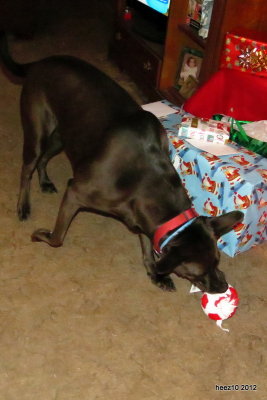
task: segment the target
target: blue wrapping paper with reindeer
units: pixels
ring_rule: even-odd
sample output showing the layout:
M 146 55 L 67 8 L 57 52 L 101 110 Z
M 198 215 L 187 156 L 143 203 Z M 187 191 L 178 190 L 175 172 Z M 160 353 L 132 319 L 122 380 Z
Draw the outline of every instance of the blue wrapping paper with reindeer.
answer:
M 233 143 L 230 144 L 240 152 L 229 155 L 217 156 L 192 146 L 185 138 L 178 136 L 179 123 L 185 114 L 183 110 L 164 101 L 167 104 L 175 108 L 177 112 L 160 119 L 167 132 L 169 141 L 170 155 L 173 163 L 180 176 L 197 212 L 201 215 L 210 216 L 217 216 L 232 210 L 241 210 L 244 214 L 244 221 L 235 226 L 234 230 L 223 236 L 218 240 L 218 248 L 232 257 L 253 247 L 267 240 L 267 159 L 245 148 Z

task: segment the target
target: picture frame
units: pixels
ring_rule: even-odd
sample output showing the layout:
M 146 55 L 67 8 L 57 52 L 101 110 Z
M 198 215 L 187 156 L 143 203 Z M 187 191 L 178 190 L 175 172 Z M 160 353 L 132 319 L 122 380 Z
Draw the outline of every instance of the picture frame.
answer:
M 186 22 L 189 25 L 193 28 L 197 30 L 199 30 L 201 26 L 201 22 L 202 8 L 203 0 L 189 0 L 188 2 L 188 6 Z
M 176 75 L 175 82 L 174 86 L 178 89 L 179 93 L 186 99 L 190 97 L 194 92 L 197 88 L 199 81 L 199 76 L 202 62 L 203 58 L 203 53 L 198 50 L 186 47 L 182 52 L 178 70 Z

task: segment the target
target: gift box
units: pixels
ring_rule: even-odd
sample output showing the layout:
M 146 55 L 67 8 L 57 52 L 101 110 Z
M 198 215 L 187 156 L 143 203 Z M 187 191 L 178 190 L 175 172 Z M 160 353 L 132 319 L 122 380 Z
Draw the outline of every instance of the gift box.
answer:
M 179 174 L 196 210 L 201 215 L 210 216 L 217 216 L 230 211 L 239 210 L 244 213 L 244 220 L 236 226 L 234 230 L 223 236 L 217 241 L 219 249 L 232 257 L 253 247 L 267 240 L 267 160 L 253 152 L 236 144 L 232 143 L 233 149 L 233 155 L 216 156 L 192 146 L 186 139 L 178 136 L 177 132 L 182 119 L 186 112 L 174 106 L 177 112 L 160 119 L 166 130 L 169 140 L 170 156 L 175 168 Z
M 181 124 L 178 131 L 178 136 L 181 136 L 213 143 L 225 143 L 229 140 L 230 130 L 230 123 L 226 122 L 211 120 L 213 119 L 190 117 L 192 116 L 186 116 L 181 119 Z
M 261 76 L 267 77 L 267 36 L 264 37 L 258 33 L 250 32 L 248 37 L 238 35 L 231 33 L 227 33 L 226 37 L 220 65 L 221 68 L 228 68 L 240 70 L 244 72 L 247 72 Z

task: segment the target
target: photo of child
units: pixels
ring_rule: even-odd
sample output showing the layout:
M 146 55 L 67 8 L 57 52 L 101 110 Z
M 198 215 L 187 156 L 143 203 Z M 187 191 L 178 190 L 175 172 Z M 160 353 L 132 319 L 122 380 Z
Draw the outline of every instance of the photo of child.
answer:
M 189 56 L 185 61 L 180 74 L 180 77 L 184 82 L 189 76 L 193 76 L 195 78 L 197 78 L 198 70 L 198 64 L 195 56 Z
M 175 84 L 175 87 L 179 89 L 180 94 L 185 98 L 189 98 L 193 93 L 197 87 L 201 64 L 202 62 L 202 54 L 198 51 L 193 49 L 185 48 L 182 54 L 182 61 L 181 66 L 178 72 Z

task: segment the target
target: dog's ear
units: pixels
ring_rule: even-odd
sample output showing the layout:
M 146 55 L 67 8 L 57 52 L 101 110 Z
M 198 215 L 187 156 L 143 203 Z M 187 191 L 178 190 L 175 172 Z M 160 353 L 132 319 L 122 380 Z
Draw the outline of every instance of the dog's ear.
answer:
M 213 217 L 208 219 L 208 220 L 214 231 L 216 237 L 218 238 L 223 235 L 231 231 L 235 225 L 243 220 L 244 216 L 243 212 L 237 211 L 234 211 L 227 213 L 217 217 Z

